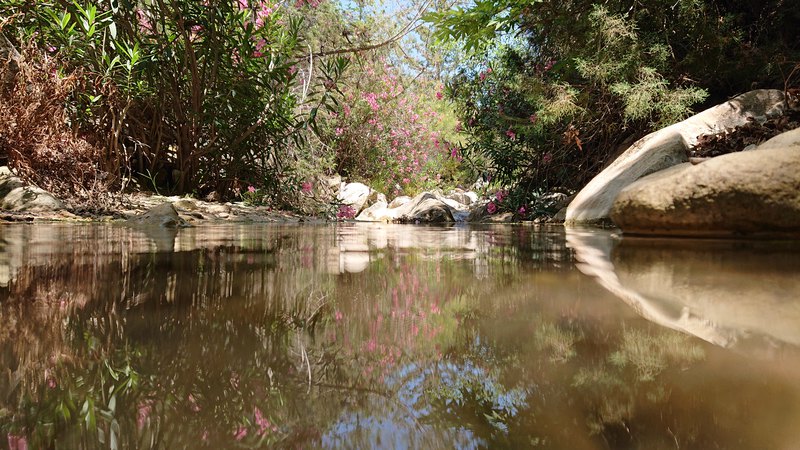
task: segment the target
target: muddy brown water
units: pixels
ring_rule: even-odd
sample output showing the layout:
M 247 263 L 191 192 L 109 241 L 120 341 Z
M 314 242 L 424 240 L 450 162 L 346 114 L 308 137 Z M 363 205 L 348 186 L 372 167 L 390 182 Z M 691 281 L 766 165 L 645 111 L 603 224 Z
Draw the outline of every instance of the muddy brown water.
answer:
M 611 231 L 520 226 L 447 227 L 347 224 L 314 226 L 210 225 L 178 230 L 134 228 L 118 225 L 0 224 L 0 448 L 426 448 L 667 449 L 800 449 L 800 244 L 789 242 L 623 239 Z

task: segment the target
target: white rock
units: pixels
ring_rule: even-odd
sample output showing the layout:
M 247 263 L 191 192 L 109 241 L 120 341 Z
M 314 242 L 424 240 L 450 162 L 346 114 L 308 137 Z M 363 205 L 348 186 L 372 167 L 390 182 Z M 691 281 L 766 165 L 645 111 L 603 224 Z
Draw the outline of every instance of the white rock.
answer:
M 358 213 L 363 209 L 372 190 L 371 188 L 361 183 L 345 183 L 342 187 L 337 197 L 338 201 L 346 205 L 350 205 Z
M 610 165 L 587 184 L 578 194 L 567 208 L 566 223 L 594 222 L 607 219 L 613 203 L 620 191 L 635 181 L 647 175 L 688 161 L 686 150 L 697 142 L 697 136 L 718 133 L 730 128 L 747 123 L 751 118 L 761 121 L 782 114 L 784 106 L 783 92 L 778 90 L 756 90 L 741 95 L 727 102 L 704 111 L 683 121 L 650 134 L 636 142 Z

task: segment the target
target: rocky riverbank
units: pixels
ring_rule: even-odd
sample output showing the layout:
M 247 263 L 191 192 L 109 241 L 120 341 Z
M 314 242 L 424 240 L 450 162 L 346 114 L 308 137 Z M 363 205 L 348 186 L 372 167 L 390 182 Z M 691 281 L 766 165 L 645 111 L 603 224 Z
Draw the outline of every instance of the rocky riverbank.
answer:
M 509 223 L 522 221 L 523 217 L 516 213 L 496 211 L 492 206 L 498 203 L 498 194 L 481 195 L 474 191 L 457 189 L 446 193 L 437 191 L 420 193 L 414 197 L 403 196 L 388 200 L 386 196 L 361 183 L 344 183 L 337 177 L 317 183 L 319 192 L 309 192 L 302 202 L 315 201 L 319 203 L 317 210 L 328 211 L 327 214 L 310 215 L 278 210 L 265 206 L 258 206 L 243 202 L 225 202 L 207 201 L 188 197 L 166 196 L 146 193 L 108 194 L 103 211 L 72 208 L 49 192 L 25 182 L 6 167 L 0 167 L 0 221 L 13 222 L 40 221 L 127 221 L 136 224 L 154 224 L 164 226 L 190 226 L 194 224 L 221 222 L 244 223 L 285 223 L 341 221 L 396 223 Z M 569 197 L 562 192 L 541 196 L 536 206 L 540 214 L 523 218 L 535 222 L 552 222 L 556 212 L 566 207 Z

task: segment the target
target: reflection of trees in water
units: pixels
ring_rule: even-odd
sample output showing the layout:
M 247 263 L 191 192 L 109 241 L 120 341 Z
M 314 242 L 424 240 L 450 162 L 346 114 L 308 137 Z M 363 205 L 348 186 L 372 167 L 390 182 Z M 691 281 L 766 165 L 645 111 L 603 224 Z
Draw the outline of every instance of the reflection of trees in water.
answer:
M 136 253 L 120 256 L 99 252 L 76 261 L 68 254 L 56 254 L 48 263 L 22 267 L 0 301 L 0 313 L 19 329 L 3 336 L 3 363 L 13 371 L 14 383 L 1 383 L 11 424 L 3 427 L 6 432 L 27 432 L 33 435 L 32 445 L 38 448 L 55 437 L 68 445 L 88 447 L 115 439 L 126 448 L 136 447 L 139 437 L 158 448 L 195 447 L 200 443 L 229 442 L 234 436 L 251 443 L 278 435 L 272 423 L 299 423 L 278 437 L 291 440 L 295 434 L 318 433 L 297 420 L 297 410 L 310 409 L 307 396 L 291 394 L 308 390 L 309 382 L 322 378 L 338 386 L 337 373 L 329 367 L 330 348 L 310 346 L 316 325 L 325 318 L 332 277 L 310 277 L 310 270 L 299 263 L 301 241 L 276 237 L 260 248 L 225 246 L 173 253 Z M 310 427 L 325 414 L 322 407 L 305 421 Z M 277 257 L 288 267 L 278 267 Z M 311 369 L 315 380 L 306 375 Z
M 67 447 L 108 447 L 113 436 L 122 448 L 180 448 L 285 445 L 372 446 L 381 441 L 428 448 L 456 443 L 461 447 L 636 448 L 735 446 L 739 410 L 762 391 L 715 373 L 720 383 L 693 380 L 694 373 L 705 363 L 698 343 L 672 331 L 645 325 L 623 325 L 617 317 L 583 315 L 576 307 L 583 280 L 566 264 L 571 254 L 557 234 L 537 234 L 525 228 L 480 230 L 470 258 L 458 259 L 458 248 L 358 245 L 369 263 L 361 273 L 329 273 L 327 261 L 344 253 L 330 233 L 263 229 L 257 237 L 226 232 L 213 241 L 173 235 L 172 252 L 159 251 L 126 230 L 117 241 L 88 246 L 90 234 L 45 257 L 31 253 L 7 287 L 0 287 L 0 319 L 9 326 L 0 330 L 0 365 L 12 373 L 0 379 L 0 430 L 15 436 L 27 433 L 32 448 L 45 447 L 56 438 Z M 706 399 L 695 399 L 699 383 Z M 728 398 L 732 385 L 740 396 Z M 485 272 L 476 269 L 483 257 Z M 780 397 L 780 387 L 769 394 Z

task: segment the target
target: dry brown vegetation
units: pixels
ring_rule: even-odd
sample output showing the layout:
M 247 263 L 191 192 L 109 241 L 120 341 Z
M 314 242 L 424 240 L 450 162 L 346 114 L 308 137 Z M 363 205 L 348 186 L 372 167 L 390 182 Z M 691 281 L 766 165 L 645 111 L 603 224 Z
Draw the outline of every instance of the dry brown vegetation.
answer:
M 0 81 L 0 159 L 7 159 L 7 163 L 23 177 L 67 200 L 69 204 L 98 209 L 102 207 L 107 189 L 104 175 L 96 162 L 101 160 L 101 149 L 70 128 L 66 109 L 67 99 L 78 91 L 82 77 L 76 73 L 65 75 L 58 73 L 58 61 L 30 45 L 19 52 L 8 45 L 0 54 Z

